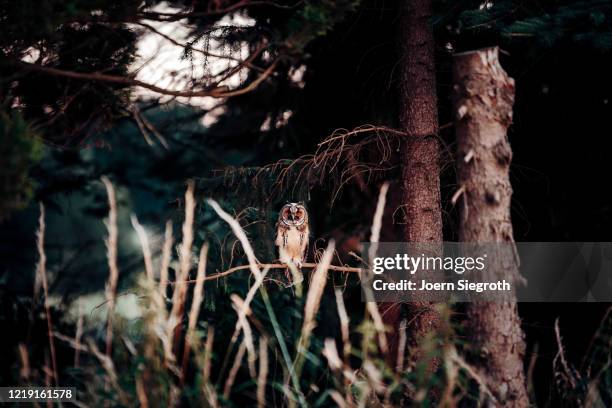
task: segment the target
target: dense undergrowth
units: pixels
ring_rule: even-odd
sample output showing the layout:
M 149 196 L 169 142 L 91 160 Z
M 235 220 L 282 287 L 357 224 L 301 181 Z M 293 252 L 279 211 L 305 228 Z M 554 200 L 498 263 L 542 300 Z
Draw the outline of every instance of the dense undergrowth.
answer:
M 495 403 L 479 372 L 469 364 L 470 346 L 461 330 L 460 317 L 446 305 L 439 305 L 444 324 L 421 343 L 424 351 L 416 358 L 405 331 L 390 333 L 382 326 L 380 312 L 374 303 L 354 302 L 360 295 L 354 274 L 329 270 L 335 256 L 334 241 L 317 253 L 315 267 L 287 274 L 273 265 L 260 263 L 242 226 L 213 200 L 196 204 L 193 183 L 189 183 L 184 202 L 185 216 L 179 242 L 175 243 L 170 222 L 159 250 L 153 249 L 147 232 L 133 216 L 132 224 L 140 240 L 143 263 L 141 273 L 129 293 L 118 292 L 117 244 L 119 235 L 115 191 L 109 180 L 104 179 L 109 201 L 106 243 L 109 275 L 103 303 L 70 319 L 66 309 L 49 295 L 45 259 L 45 222 L 43 206 L 39 220 L 38 243 L 39 258 L 34 301 L 4 297 L 3 325 L 16 324 L 12 339 L 15 356 L 10 372 L 12 385 L 49 385 L 77 386 L 79 406 L 285 406 L 342 407 L 399 406 L 477 406 Z M 568 406 L 605 406 L 610 400 L 610 317 L 605 319 L 580 370 L 569 365 L 565 358 L 558 333 L 559 351 L 550 370 Z M 228 224 L 237 240 L 230 245 L 242 247 L 233 263 L 249 266 L 229 273 L 217 270 L 208 256 L 210 241 L 194 248 L 195 206 L 201 205 Z M 372 221 L 372 236 L 377 237 L 381 227 L 380 218 Z M 386 344 L 388 334 L 400 339 L 393 348 Z M 134 298 L 134 303 L 121 303 L 126 295 Z M 133 308 L 131 316 L 126 316 L 124 308 Z M 28 333 L 24 338 L 15 333 Z

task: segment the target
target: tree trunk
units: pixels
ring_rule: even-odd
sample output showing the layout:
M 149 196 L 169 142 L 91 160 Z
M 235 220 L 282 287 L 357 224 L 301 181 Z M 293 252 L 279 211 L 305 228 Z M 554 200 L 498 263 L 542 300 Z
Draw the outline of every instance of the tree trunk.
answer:
M 507 242 L 512 244 L 500 246 L 494 255 L 489 254 L 487 267 L 488 273 L 518 282 L 519 276 L 513 248 L 513 235 L 510 212 L 512 189 L 509 178 L 509 169 L 512 153 L 507 137 L 507 129 L 512 120 L 512 107 L 514 99 L 514 81 L 505 72 L 498 61 L 498 48 L 490 48 L 455 55 L 453 77 L 455 94 L 454 107 L 456 115 L 457 159 L 459 187 L 463 191 L 459 237 L 461 242 L 476 242 L 480 243 Z M 493 406 L 516 407 L 527 407 L 529 403 L 526 391 L 523 360 L 525 349 L 524 338 L 515 302 L 481 302 L 468 304 L 467 317 L 468 332 L 472 337 L 472 345 L 479 355 L 473 355 L 473 362 L 477 367 L 494 399 L 489 396 Z
M 400 124 L 408 134 L 403 143 L 401 153 L 401 166 L 402 202 L 405 225 L 404 234 L 404 241 L 419 243 L 442 243 L 442 226 L 440 196 L 440 175 L 439 158 L 437 101 L 435 79 L 434 42 L 431 24 L 431 0 L 405 0 L 402 6 L 400 42 L 401 63 L 400 98 Z M 430 302 L 414 302 L 409 305 L 409 330 L 411 346 L 418 348 L 424 335 L 438 328 L 440 324 L 440 316 Z M 434 362 L 433 370 L 438 365 Z

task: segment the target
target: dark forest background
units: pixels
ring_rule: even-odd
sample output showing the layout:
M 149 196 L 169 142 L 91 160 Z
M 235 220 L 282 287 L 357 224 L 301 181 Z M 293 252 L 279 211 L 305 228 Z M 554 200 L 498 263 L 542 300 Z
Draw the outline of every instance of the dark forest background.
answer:
M 394 1 L 371 1 L 314 2 L 311 10 L 302 4 L 293 8 L 253 7 L 240 11 L 255 19 L 257 28 L 226 35 L 227 42 L 255 39 L 259 30 L 283 45 L 271 52 L 284 53 L 275 75 L 248 93 L 227 99 L 217 122 L 207 127 L 201 123 L 206 110 L 178 102 L 162 103 L 154 98 L 136 101 L 143 116 L 166 138 L 169 147 L 147 144 L 133 118 L 123 110 L 129 88 L 97 82 L 85 89 L 80 103 L 55 118 L 41 107 L 55 101 L 64 88 L 82 86 L 83 82 L 16 68 L 9 49 L 44 40 L 59 41 L 63 63 L 81 52 L 93 66 L 104 62 L 106 49 L 114 56 L 112 71 L 124 75 L 141 31 L 100 24 L 95 30 L 54 33 L 37 32 L 36 25 L 47 18 L 50 27 L 67 17 L 56 11 L 91 7 L 79 2 L 0 2 L 0 83 L 1 124 L 0 161 L 2 175 L 0 217 L 0 317 L 3 344 L 12 348 L 35 330 L 23 321 L 31 295 L 37 256 L 35 239 L 40 201 L 47 207 L 47 251 L 51 293 L 56 296 L 58 317 L 79 297 L 102 291 L 108 274 L 103 241 L 108 206 L 100 177 L 107 174 L 117 187 L 120 210 L 120 292 L 130 290 L 143 266 L 140 248 L 128 218 L 133 212 L 159 243 L 166 219 L 173 219 L 177 235 L 182 221 L 182 199 L 187 178 L 195 179 L 198 199 L 214 197 L 232 214 L 241 216 L 262 261 L 273 261 L 274 224 L 278 209 L 287 201 L 304 201 L 310 212 L 313 248 L 321 248 L 333 237 L 343 261 L 351 263 L 346 253 L 367 237 L 381 181 L 397 179 L 397 157 L 384 170 L 367 173 L 340 187 L 337 174 L 289 179 L 280 187 L 275 169 L 260 173 L 260 168 L 280 161 L 279 166 L 316 151 L 318 144 L 338 128 L 351 129 L 367 124 L 398 128 L 398 6 Z M 612 190 L 609 186 L 612 158 L 609 139 L 612 135 L 612 5 L 603 1 L 506 1 L 476 2 L 436 1 L 432 18 L 436 43 L 436 66 L 443 160 L 442 198 L 445 240 L 456 240 L 457 213 L 450 200 L 457 188 L 454 170 L 454 138 L 451 109 L 451 59 L 454 52 L 499 45 L 503 67 L 516 82 L 515 120 L 508 135 L 514 154 L 510 177 L 514 191 L 512 213 L 516 241 L 612 241 Z M 524 304 L 518 305 L 530 355 L 537 354 L 532 378 L 536 401 L 543 406 L 560 400 L 553 381 L 552 360 L 557 351 L 553 328 L 558 317 L 568 358 L 578 366 L 609 306 L 604 304 Z M 231 250 L 225 243 L 229 231 L 203 203 L 197 210 L 196 244 L 211 242 L 210 258 L 219 261 L 214 270 L 228 269 Z M 14 375 L 17 357 L 4 352 L 0 358 L 0 382 L 6 386 Z M 102 0 L 98 6 L 117 16 L 128 15 L 137 5 Z M 231 307 L 207 298 L 206 309 L 221 326 Z M 208 291 L 212 293 L 230 292 L 242 284 L 238 276 Z M 219 16 L 191 20 L 196 35 Z M 356 159 L 376 163 L 378 153 L 370 148 Z M 391 237 L 402 221 L 400 211 L 386 227 Z M 303 81 L 293 82 L 290 76 L 303 65 Z M 275 301 L 288 303 L 290 295 L 280 293 Z M 358 295 L 347 307 L 360 308 Z M 294 39 L 294 48 L 287 48 L 286 38 Z M 21 108 L 16 110 L 14 98 L 20 98 Z M 89 45 L 70 50 L 77 42 Z

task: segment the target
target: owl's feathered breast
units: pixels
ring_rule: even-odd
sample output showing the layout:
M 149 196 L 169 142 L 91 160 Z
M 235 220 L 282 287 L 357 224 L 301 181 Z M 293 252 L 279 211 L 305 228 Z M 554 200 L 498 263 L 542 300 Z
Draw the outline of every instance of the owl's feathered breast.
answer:
M 280 222 L 277 226 L 277 231 L 276 244 L 279 248 L 279 250 L 285 253 L 292 258 L 302 258 L 308 244 L 309 234 L 309 229 L 307 224 L 299 226 L 288 226 Z
M 279 247 L 279 260 L 284 263 L 291 263 L 301 268 L 301 263 L 305 260 L 309 240 L 308 213 L 303 204 L 297 203 L 288 203 L 280 210 L 277 225 L 276 223 L 277 233 L 275 244 Z

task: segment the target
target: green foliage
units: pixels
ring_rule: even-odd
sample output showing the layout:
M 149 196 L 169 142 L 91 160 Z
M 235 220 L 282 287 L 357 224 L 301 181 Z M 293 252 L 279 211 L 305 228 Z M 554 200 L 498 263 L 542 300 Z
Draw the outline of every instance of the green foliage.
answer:
M 14 111 L 9 114 L 2 111 L 0 115 L 0 169 L 3 169 L 0 173 L 0 221 L 7 217 L 12 211 L 23 208 L 32 196 L 33 182 L 28 176 L 29 168 L 40 158 L 41 150 L 41 143 L 37 135 L 18 113 Z
M 439 2 L 439 11 L 435 21 L 442 26 L 450 27 L 456 38 L 478 36 L 489 39 L 490 45 L 506 44 L 512 41 L 528 41 L 540 47 L 548 48 L 565 43 L 572 43 L 588 46 L 600 50 L 612 50 L 612 6 L 609 1 L 603 0 L 562 1 L 548 2 L 533 0 L 518 2 L 503 0 L 479 2 L 466 1 L 462 8 L 452 8 L 448 2 Z
M 327 34 L 336 25 L 357 9 L 362 0 L 344 0 L 340 1 L 326 0 L 321 0 L 314 2 L 304 2 L 303 7 L 300 8 L 288 22 L 288 38 L 286 42 L 288 46 L 292 51 L 301 53 L 308 44 L 312 41 Z
M 551 12 L 515 21 L 502 29 L 501 34 L 507 37 L 525 36 L 534 37 L 541 45 L 549 47 L 555 45 L 561 41 L 569 41 L 603 50 L 612 49 L 612 6 L 609 1 L 601 0 L 594 0 L 590 1 L 580 1 L 559 7 Z

